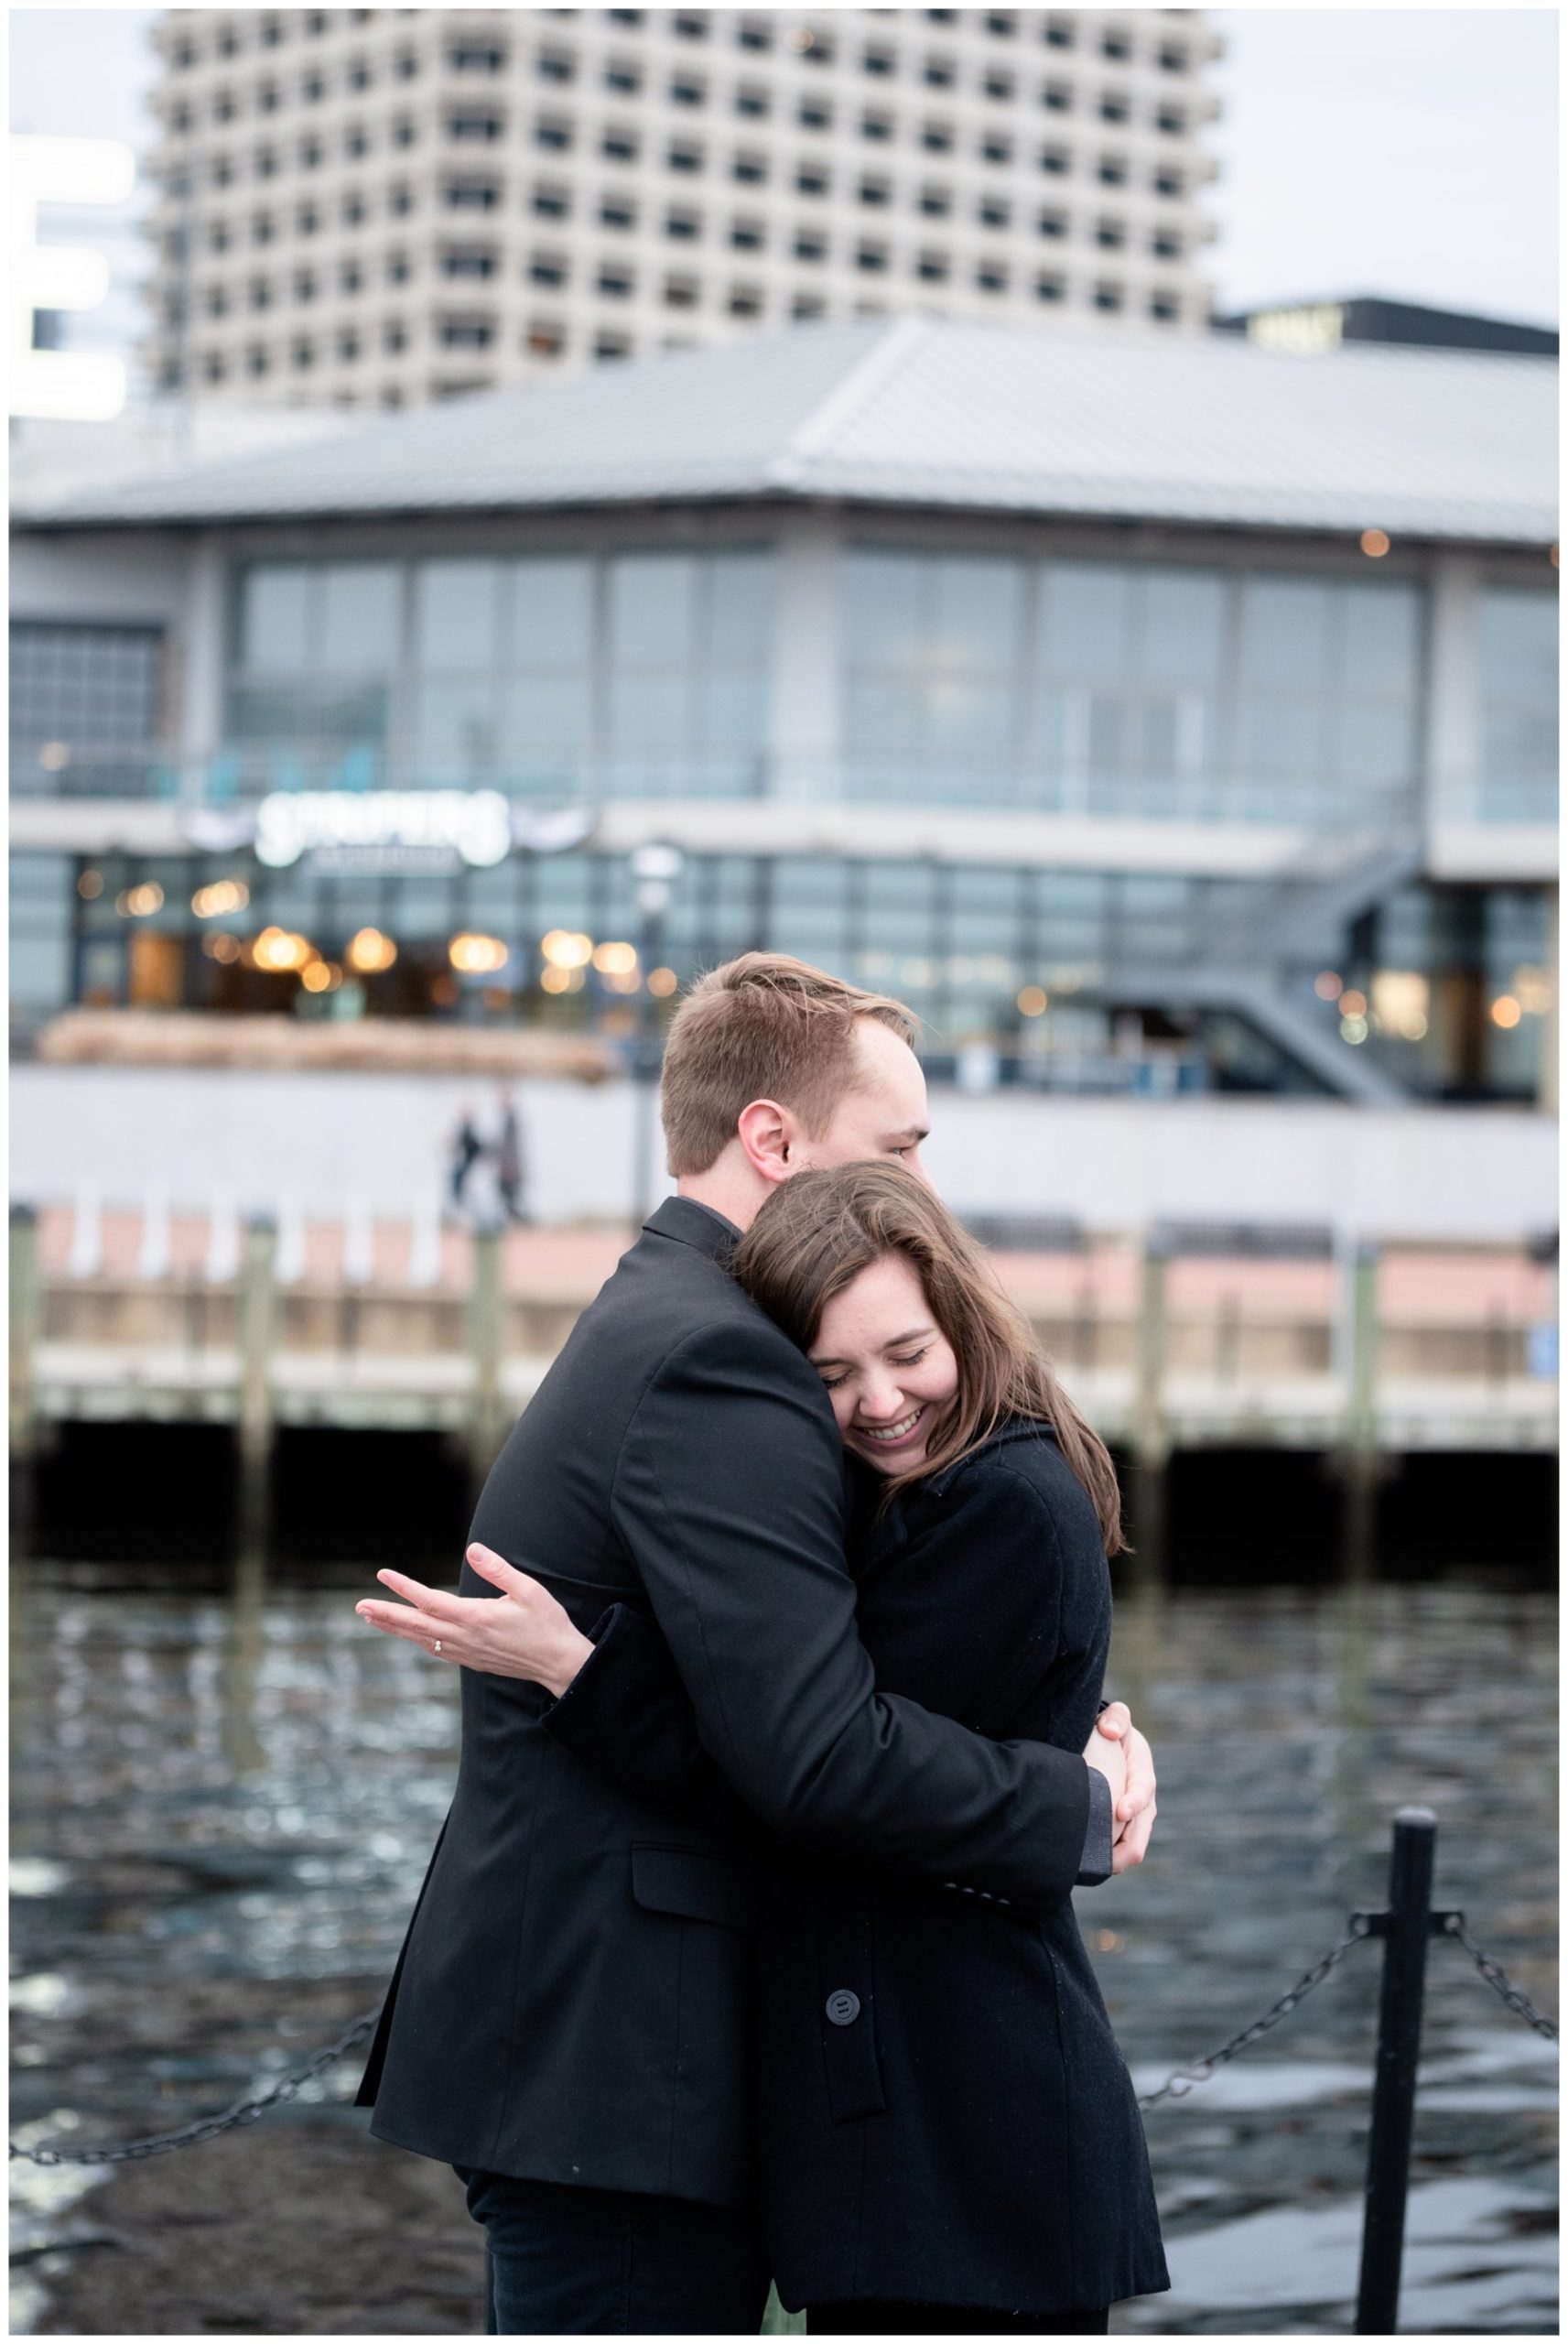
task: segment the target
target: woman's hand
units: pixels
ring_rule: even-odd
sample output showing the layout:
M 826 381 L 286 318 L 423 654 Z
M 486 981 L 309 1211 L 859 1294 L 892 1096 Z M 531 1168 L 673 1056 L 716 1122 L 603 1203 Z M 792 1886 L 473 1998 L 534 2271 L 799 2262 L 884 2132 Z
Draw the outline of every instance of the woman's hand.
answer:
M 500 1590 L 500 1600 L 465 1598 L 433 1590 L 390 1568 L 378 1571 L 377 1579 L 405 1600 L 398 1603 L 367 1601 L 355 1606 L 360 1616 L 384 1632 L 411 1641 L 434 1656 L 484 1673 L 538 1683 L 559 1698 L 595 1647 L 573 1624 L 568 1612 L 541 1584 L 477 1542 L 466 1550 L 470 1566 Z
M 1152 1753 L 1146 1738 L 1132 1724 L 1127 1704 L 1117 1701 L 1110 1703 L 1097 1720 L 1097 1733 L 1119 1744 L 1125 1755 L 1125 1780 L 1119 1793 L 1112 1781 L 1114 1819 L 1116 1824 L 1112 1860 L 1114 1874 L 1144 1861 L 1157 1814 L 1156 1782 Z M 1097 1763 L 1091 1754 L 1095 1738 L 1091 1735 L 1091 1750 L 1085 1754 L 1088 1763 Z

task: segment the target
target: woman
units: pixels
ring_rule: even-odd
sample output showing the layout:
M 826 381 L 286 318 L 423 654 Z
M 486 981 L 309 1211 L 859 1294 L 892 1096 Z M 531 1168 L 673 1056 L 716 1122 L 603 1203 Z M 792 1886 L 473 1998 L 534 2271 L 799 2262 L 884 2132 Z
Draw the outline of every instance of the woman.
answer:
M 1104 2332 L 1109 2302 L 1168 2285 L 1141 2122 L 1069 1902 L 1041 1922 L 987 1900 L 780 1856 L 759 1955 L 756 2028 L 763 2212 L 780 2295 L 819 2332 Z M 733 1273 L 817 1366 L 858 1473 L 858 1622 L 880 1684 L 994 1739 L 1034 1738 L 1080 1751 L 1093 1728 L 1111 1630 L 1108 1556 L 1121 1546 L 1115 1472 L 1103 1445 L 1073 1408 L 982 1253 L 927 1188 L 897 1163 L 797 1173 L 774 1192 L 739 1246 Z M 622 1741 L 626 1778 L 643 1798 L 691 1814 L 718 1787 L 651 1631 L 643 1649 L 656 1697 Z M 538 1586 L 480 1547 L 470 1559 L 503 1591 L 529 1598 L 500 1673 L 535 1677 L 559 1694 L 591 1647 Z M 600 1710 L 584 1749 L 616 1772 Z M 653 1713 L 671 1721 L 661 1738 L 644 1730 Z

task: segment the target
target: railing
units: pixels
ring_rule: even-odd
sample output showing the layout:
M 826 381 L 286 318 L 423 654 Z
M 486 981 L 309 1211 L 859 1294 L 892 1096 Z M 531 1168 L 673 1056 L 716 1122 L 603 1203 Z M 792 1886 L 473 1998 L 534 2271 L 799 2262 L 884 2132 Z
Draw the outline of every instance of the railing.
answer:
M 1397 2325 L 1423 2010 L 1426 1948 L 1433 1935 L 1458 1943 L 1509 2011 L 1537 2035 L 1556 2044 L 1560 2031 L 1470 1935 L 1463 1912 L 1431 1907 L 1438 1818 L 1429 1808 L 1406 1807 L 1394 1817 L 1388 1907 L 1352 1913 L 1345 1935 L 1256 2018 L 1206 2057 L 1180 2066 L 1159 2089 L 1140 2098 L 1141 2110 L 1183 2099 L 1292 2013 L 1359 1944 L 1381 1938 L 1385 1950 L 1376 2052 L 1355 2333 L 1392 2336 Z M 107 2166 L 140 2161 L 199 2144 L 254 2121 L 341 2066 L 372 2034 L 380 2013 L 377 2004 L 311 2056 L 226 2109 L 168 2131 L 115 2143 L 82 2145 L 11 2139 L 8 2156 L 43 2166 Z M 774 2312 L 765 2332 L 795 2329 L 799 2324 Z

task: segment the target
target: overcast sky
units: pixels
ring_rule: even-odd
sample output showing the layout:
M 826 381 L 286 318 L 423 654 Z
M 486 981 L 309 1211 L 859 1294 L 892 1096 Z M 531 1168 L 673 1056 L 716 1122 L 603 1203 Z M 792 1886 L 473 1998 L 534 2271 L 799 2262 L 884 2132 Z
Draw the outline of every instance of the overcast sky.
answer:
M 1554 324 L 1557 320 L 1557 16 L 1554 9 L 1352 8 L 1216 10 L 1228 51 L 1213 81 L 1226 110 L 1209 137 L 1222 169 L 1208 200 L 1219 233 L 1207 256 L 1221 309 L 1289 298 L 1368 292 Z M 54 8 L 10 11 L 12 126 L 48 134 L 109 136 L 145 145 L 149 125 L 140 100 L 152 75 L 146 35 L 154 11 Z M 107 328 L 133 310 L 117 300 Z

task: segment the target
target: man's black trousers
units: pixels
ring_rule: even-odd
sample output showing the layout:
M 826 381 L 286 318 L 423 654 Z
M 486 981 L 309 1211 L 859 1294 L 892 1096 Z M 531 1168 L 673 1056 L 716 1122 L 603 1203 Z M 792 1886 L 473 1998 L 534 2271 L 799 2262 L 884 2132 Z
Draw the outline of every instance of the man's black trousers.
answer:
M 672 2198 L 523 2180 L 458 2166 L 471 2213 L 486 2232 L 486 2333 L 493 2335 L 564 2334 L 757 2334 L 765 2309 L 771 2277 L 756 2211 L 720 2208 Z

